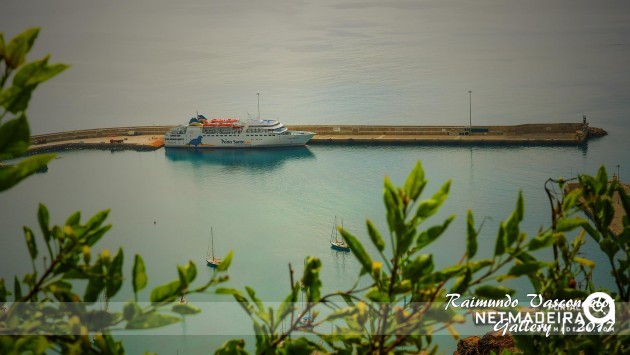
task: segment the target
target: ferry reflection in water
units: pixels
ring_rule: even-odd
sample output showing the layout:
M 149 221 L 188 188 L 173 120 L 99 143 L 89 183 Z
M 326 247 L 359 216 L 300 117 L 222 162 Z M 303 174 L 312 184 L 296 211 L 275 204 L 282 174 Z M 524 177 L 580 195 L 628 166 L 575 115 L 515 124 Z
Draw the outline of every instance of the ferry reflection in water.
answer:
M 278 168 L 283 165 L 286 161 L 314 159 L 315 156 L 308 147 L 304 146 L 298 147 L 285 147 L 253 149 L 222 149 L 218 148 L 208 149 L 192 149 L 170 148 L 165 148 L 165 154 L 168 160 L 177 162 L 187 161 L 196 166 L 206 165 L 219 165 L 227 167 L 248 169 L 255 170 L 266 170 Z

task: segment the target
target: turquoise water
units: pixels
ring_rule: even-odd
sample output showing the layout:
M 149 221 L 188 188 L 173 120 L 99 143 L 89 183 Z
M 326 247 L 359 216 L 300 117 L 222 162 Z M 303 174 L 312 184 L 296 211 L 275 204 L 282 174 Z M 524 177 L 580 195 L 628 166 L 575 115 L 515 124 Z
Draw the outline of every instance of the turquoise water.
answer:
M 526 214 L 522 229 L 531 235 L 551 220 L 543 184 L 548 177 L 571 176 L 582 172 L 594 174 L 602 162 L 612 171 L 620 163 L 622 180 L 630 171 L 623 160 L 628 147 L 626 132 L 620 130 L 607 137 L 592 141 L 585 147 L 509 147 L 327 146 L 257 150 L 158 150 L 153 152 L 67 151 L 51 164 L 47 173 L 35 175 L 0 197 L 3 212 L 0 217 L 3 246 L 0 252 L 0 276 L 9 279 L 30 269 L 21 229 L 22 224 L 36 227 L 37 204 L 42 201 L 50 208 L 52 221 L 61 224 L 73 211 L 82 210 L 84 219 L 102 209 L 112 208 L 109 221 L 114 227 L 96 249 L 124 247 L 126 258 L 125 271 L 130 274 L 133 254 L 140 253 L 144 256 L 151 286 L 177 278 L 175 266 L 193 260 L 200 268 L 200 278 L 213 272 L 204 265 L 211 226 L 214 230 L 215 251 L 220 256 L 234 249 L 235 255 L 229 274 L 231 287 L 253 286 L 261 298 L 270 302 L 281 301 L 289 290 L 288 262 L 300 274 L 305 256 L 312 255 L 323 259 L 322 279 L 326 291 L 349 288 L 360 268 L 352 256 L 330 250 L 328 241 L 334 217 L 343 218 L 344 226 L 368 244 L 364 220 L 370 217 L 383 232 L 386 225 L 381 195 L 383 176 L 388 174 L 395 184 L 401 184 L 417 160 L 421 160 L 430 182 L 425 192 L 427 198 L 448 179 L 452 179 L 451 194 L 441 211 L 426 222 L 426 227 L 439 223 L 452 213 L 458 216 L 443 237 L 428 248 L 440 266 L 456 263 L 465 248 L 465 215 L 469 208 L 474 210 L 477 222 L 489 216 L 480 237 L 480 255 L 491 255 L 499 221 L 506 218 L 514 207 L 518 191 L 522 190 L 525 198 Z M 217 347 L 226 337 L 151 337 L 131 336 L 128 346 L 136 350 L 159 350 L 163 354 L 186 348 L 191 354 Z M 190 302 L 225 301 L 230 298 L 216 295 L 196 295 L 189 298 Z M 183 329 L 212 318 L 212 314 L 204 314 L 177 326 Z M 607 288 L 612 285 L 609 276 L 600 267 L 595 279 Z M 127 287 L 114 301 L 125 301 L 133 295 Z M 528 291 L 527 284 L 515 282 L 521 294 Z M 587 245 L 587 256 L 597 259 Z M 149 300 L 146 290 L 140 299 Z M 447 340 L 445 349 L 455 345 Z
M 448 179 L 453 179 L 452 192 L 442 211 L 426 224 L 437 224 L 453 212 L 458 216 L 443 238 L 429 247 L 440 265 L 454 264 L 464 250 L 464 218 L 469 207 L 475 211 L 477 221 L 490 216 L 480 237 L 480 254 L 490 254 L 498 222 L 511 213 L 519 190 L 524 192 L 527 215 L 522 228 L 531 234 L 550 220 L 543 184 L 547 178 L 595 172 L 602 163 L 611 171 L 621 163 L 621 178 L 630 177 L 630 132 L 628 122 L 630 82 L 630 3 L 617 1 L 589 2 L 532 0 L 527 2 L 483 1 L 392 1 L 238 2 L 137 0 L 123 3 L 70 0 L 47 2 L 27 0 L 3 2 L 0 24 L 7 40 L 31 25 L 43 28 L 28 61 L 51 54 L 51 61 L 71 64 L 70 69 L 38 88 L 30 103 L 28 115 L 32 134 L 116 126 L 180 124 L 197 110 L 209 116 L 245 118 L 258 110 L 255 93 L 261 92 L 261 115 L 288 124 L 375 124 L 454 125 L 482 125 L 580 121 L 585 113 L 593 125 L 607 129 L 612 135 L 589 143 L 588 148 L 564 147 L 485 148 L 481 147 L 309 147 L 302 149 L 253 151 L 145 152 L 63 151 L 45 174 L 37 175 L 0 196 L 0 277 L 7 279 L 30 270 L 21 225 L 36 226 L 37 203 L 48 204 L 53 221 L 60 224 L 77 209 L 86 217 L 106 208 L 112 208 L 109 220 L 115 226 L 98 248 L 125 248 L 128 274 L 133 253 L 143 254 L 153 286 L 176 278 L 175 265 L 194 260 L 201 266 L 206 255 L 210 227 L 214 228 L 217 254 L 235 250 L 231 286 L 253 285 L 265 301 L 281 300 L 288 287 L 287 264 L 291 263 L 299 274 L 305 255 L 315 255 L 323 259 L 322 277 L 326 291 L 347 287 L 360 269 L 352 257 L 329 250 L 328 239 L 334 217 L 343 218 L 344 226 L 365 240 L 365 218 L 372 218 L 383 231 L 385 224 L 381 196 L 383 175 L 388 174 L 400 185 L 417 160 L 422 160 L 430 180 L 429 195 Z M 220 337 L 131 337 L 126 344 L 131 355 L 146 350 L 175 354 L 204 353 L 226 340 Z M 190 319 L 180 330 L 189 333 L 203 322 L 215 323 L 214 313 Z M 598 265 L 595 280 L 608 287 L 611 277 Z M 226 299 L 212 295 L 190 297 L 191 302 Z M 129 299 L 132 291 L 123 288 L 119 301 Z M 445 341 L 444 352 L 453 347 L 453 341 Z M 527 284 L 514 283 L 524 293 Z

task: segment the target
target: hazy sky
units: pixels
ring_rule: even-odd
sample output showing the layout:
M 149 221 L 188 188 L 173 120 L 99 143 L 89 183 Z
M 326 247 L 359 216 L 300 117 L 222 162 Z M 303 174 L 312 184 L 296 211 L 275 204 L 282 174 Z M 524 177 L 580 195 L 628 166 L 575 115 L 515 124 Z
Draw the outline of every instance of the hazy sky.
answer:
M 245 116 L 256 113 L 256 93 L 261 92 L 261 115 L 288 123 L 443 124 L 465 124 L 468 119 L 468 89 L 473 91 L 473 124 L 579 121 L 585 113 L 595 122 L 623 125 L 630 107 L 630 2 L 626 1 L 206 1 L 166 1 L 144 0 L 123 2 L 71 0 L 56 1 L 8 0 L 0 4 L 0 29 L 8 39 L 31 25 L 43 28 L 30 60 L 51 52 L 53 62 L 69 63 L 72 68 L 37 90 L 29 111 L 34 133 L 97 127 L 184 123 L 196 110 L 209 116 Z

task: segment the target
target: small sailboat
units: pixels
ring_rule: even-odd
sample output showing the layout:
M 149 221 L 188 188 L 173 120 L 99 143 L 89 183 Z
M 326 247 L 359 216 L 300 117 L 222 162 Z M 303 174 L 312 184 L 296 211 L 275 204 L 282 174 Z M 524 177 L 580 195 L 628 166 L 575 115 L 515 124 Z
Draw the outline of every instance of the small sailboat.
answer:
M 212 249 L 211 256 L 210 254 L 210 250 L 208 250 L 207 255 L 207 265 L 211 267 L 215 268 L 221 264 L 222 260 L 223 259 L 217 258 L 216 258 L 214 254 L 213 239 L 213 231 L 211 226 L 211 238 L 210 244 L 211 242 Z
M 332 249 L 345 252 L 350 252 L 350 249 L 346 242 L 341 238 L 339 238 L 337 228 L 337 222 L 336 217 L 335 215 L 335 220 L 333 226 L 331 234 L 330 242 L 331 246 Z M 343 220 L 342 222 L 342 228 L 343 226 Z

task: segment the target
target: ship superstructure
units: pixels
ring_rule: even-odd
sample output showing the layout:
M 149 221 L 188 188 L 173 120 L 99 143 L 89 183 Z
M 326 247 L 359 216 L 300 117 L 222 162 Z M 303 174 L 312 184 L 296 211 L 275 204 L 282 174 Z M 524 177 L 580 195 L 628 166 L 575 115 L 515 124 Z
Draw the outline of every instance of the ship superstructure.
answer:
M 242 123 L 238 118 L 221 118 L 207 119 L 202 114 L 190 119 L 188 125 L 181 125 L 170 130 L 165 136 L 165 148 L 235 148 L 258 147 L 293 146 L 305 145 L 315 134 L 311 132 L 288 130 L 281 122 L 274 120 L 251 119 Z

